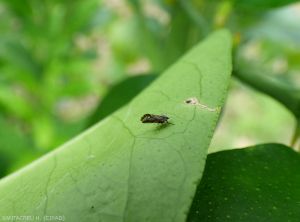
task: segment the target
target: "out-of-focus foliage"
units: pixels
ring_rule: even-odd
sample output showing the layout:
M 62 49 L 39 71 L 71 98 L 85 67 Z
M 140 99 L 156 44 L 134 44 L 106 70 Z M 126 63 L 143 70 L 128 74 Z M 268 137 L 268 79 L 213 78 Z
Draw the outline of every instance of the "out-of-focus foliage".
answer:
M 1 157 L 7 159 L 11 168 L 16 165 L 15 160 L 29 160 L 32 153 L 41 154 L 63 142 L 79 130 L 80 121 L 72 122 L 61 113 L 68 102 L 91 94 L 95 88 L 90 62 L 95 56 L 95 50 L 91 47 L 81 47 L 79 43 L 82 34 L 88 35 L 93 25 L 92 22 L 99 5 L 98 1 L 44 1 L 32 0 L 26 1 L 11 0 L 0 2 L 0 27 L 1 31 L 0 42 L 0 106 L 2 118 L 1 131 L 7 133 L 1 137 L 2 143 L 0 147 L 0 152 L 7 154 Z M 22 135 L 18 136 L 14 132 L 18 128 Z M 62 128 L 67 129 L 72 124 L 73 130 L 61 130 Z M 23 142 L 25 137 L 27 142 Z M 27 144 L 25 148 L 23 144 Z
M 14 122 L 12 121 L 10 122 L 6 120 L 0 115 L 0 148 L 1 146 L 0 153 L 0 177 L 3 176 L 22 165 L 28 161 L 35 157 L 35 153 L 33 149 L 29 139 L 25 137 L 22 131 L 13 126 Z
M 286 7 L 282 9 L 276 10 L 265 15 L 265 17 L 257 24 L 249 29 L 246 34 L 247 44 L 244 44 L 240 49 L 239 59 L 247 62 L 251 62 L 252 66 L 260 68 L 266 74 L 270 74 L 282 81 L 293 87 L 297 86 L 299 82 L 299 71 L 300 67 L 299 63 L 300 57 L 300 19 L 299 6 L 295 7 Z

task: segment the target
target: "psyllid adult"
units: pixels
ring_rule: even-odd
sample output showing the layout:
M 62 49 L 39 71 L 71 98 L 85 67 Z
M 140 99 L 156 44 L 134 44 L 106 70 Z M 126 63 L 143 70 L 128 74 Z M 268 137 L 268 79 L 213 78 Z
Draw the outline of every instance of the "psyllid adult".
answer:
M 169 117 L 165 115 L 161 115 L 149 114 L 144 114 L 141 118 L 142 123 L 158 123 L 162 124 L 171 123 L 169 122 L 168 121 Z

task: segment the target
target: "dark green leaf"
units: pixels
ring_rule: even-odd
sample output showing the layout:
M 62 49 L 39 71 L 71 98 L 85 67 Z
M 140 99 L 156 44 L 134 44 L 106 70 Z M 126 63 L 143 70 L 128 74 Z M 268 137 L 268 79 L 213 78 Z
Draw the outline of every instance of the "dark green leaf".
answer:
M 88 122 L 88 127 L 96 123 L 104 118 L 113 112 L 127 103 L 135 96 L 152 82 L 157 76 L 152 74 L 150 75 L 144 75 L 132 77 L 128 78 L 112 87 L 106 96 L 104 97 L 99 105 L 91 116 Z
M 293 3 L 298 2 L 298 0 L 235 0 L 234 3 L 235 9 L 240 12 L 255 13 L 267 10 L 274 8 L 280 7 Z
M 300 155 L 288 147 L 278 144 L 265 144 L 243 149 L 224 151 L 211 154 L 208 156 L 204 174 L 199 186 L 189 214 L 188 221 L 231 222 L 251 222 L 255 221 L 260 222 L 264 221 L 281 222 L 298 222 L 300 217 L 300 212 L 299 208 L 300 204 L 300 175 L 299 171 L 300 167 Z

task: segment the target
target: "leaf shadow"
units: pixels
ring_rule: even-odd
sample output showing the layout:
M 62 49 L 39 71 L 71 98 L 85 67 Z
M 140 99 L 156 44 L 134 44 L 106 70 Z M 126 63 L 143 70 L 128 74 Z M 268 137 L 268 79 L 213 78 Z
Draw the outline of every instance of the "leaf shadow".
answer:
M 176 125 L 170 122 L 162 124 L 161 124 L 159 124 L 155 129 L 155 131 L 160 131 L 171 126 L 172 125 Z

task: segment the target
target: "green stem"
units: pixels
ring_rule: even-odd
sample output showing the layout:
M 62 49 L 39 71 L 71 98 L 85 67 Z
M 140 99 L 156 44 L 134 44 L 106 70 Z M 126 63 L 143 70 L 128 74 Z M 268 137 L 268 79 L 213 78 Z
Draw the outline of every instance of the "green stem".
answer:
M 293 147 L 295 147 L 297 141 L 299 137 L 300 131 L 300 122 L 298 121 L 297 121 L 293 136 L 291 140 L 290 146 Z M 297 150 L 299 151 L 299 147 Z
M 281 103 L 287 108 L 295 115 L 296 119 L 300 119 L 300 97 L 299 90 L 292 89 L 278 80 L 266 75 L 258 74 L 254 71 L 249 68 L 242 69 L 235 69 L 232 74 L 241 81 L 247 84 L 257 90 L 268 95 Z
M 207 35 L 209 32 L 210 28 L 207 22 L 203 16 L 196 10 L 195 9 L 193 5 L 188 1 L 184 0 L 181 0 L 179 1 L 180 5 L 194 24 L 196 24 L 201 31 L 202 31 L 204 35 Z

